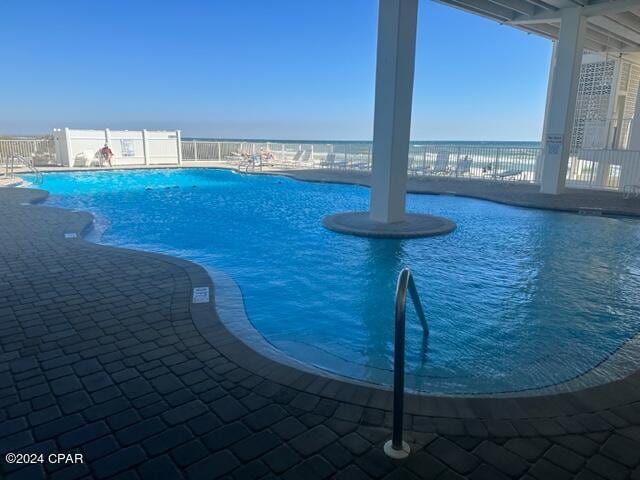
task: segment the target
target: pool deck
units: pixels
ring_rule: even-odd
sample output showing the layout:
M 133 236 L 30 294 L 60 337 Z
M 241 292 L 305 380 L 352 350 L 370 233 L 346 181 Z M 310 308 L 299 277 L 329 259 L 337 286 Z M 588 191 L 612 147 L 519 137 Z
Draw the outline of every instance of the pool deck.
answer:
M 537 185 L 522 182 L 508 181 L 503 182 L 445 176 L 410 176 L 406 187 L 410 193 L 453 195 L 482 199 L 515 206 L 592 214 L 635 216 L 640 216 L 640 197 L 625 198 L 621 192 L 567 188 L 565 192 L 559 195 L 541 194 Z M 370 186 L 370 174 L 337 170 L 283 170 L 273 169 L 267 173 L 281 173 L 300 180 L 326 182 L 356 184 L 366 186 Z
M 383 442 L 389 438 L 391 392 L 320 376 L 277 363 L 258 354 L 227 331 L 211 304 L 191 304 L 192 288 L 206 286 L 215 289 L 203 267 L 167 256 L 98 245 L 81 239 L 93 221 L 89 213 L 26 204 L 45 200 L 46 191 L 0 188 L 0 453 L 82 452 L 86 463 L 74 465 L 45 464 L 15 465 L 0 459 L 1 478 L 121 478 L 125 479 L 214 478 L 440 478 L 536 478 L 540 480 L 559 478 L 640 478 L 640 375 L 638 371 L 625 379 L 578 392 L 519 398 L 434 397 L 407 395 L 406 436 L 414 451 L 407 461 L 391 461 L 382 452 Z

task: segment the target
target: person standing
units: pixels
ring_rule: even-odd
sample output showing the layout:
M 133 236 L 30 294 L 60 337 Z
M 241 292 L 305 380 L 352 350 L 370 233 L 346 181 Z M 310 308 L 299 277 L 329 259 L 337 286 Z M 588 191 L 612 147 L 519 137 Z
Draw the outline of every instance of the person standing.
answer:
M 108 144 L 106 142 L 104 146 L 100 151 L 101 159 L 107 162 L 110 168 L 111 166 L 112 168 L 111 158 L 113 157 L 113 153 Z M 102 163 L 101 161 L 101 165 L 102 167 Z

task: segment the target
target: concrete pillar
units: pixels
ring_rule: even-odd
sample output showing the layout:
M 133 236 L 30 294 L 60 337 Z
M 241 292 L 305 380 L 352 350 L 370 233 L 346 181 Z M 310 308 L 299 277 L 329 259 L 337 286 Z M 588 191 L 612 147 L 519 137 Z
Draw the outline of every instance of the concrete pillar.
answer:
M 621 163 L 619 188 L 621 189 L 627 185 L 637 185 L 640 181 L 640 172 L 637 164 L 639 155 L 631 152 L 635 152 L 640 151 L 640 86 L 636 99 L 634 114 L 633 119 L 630 126 L 629 139 L 627 148 L 630 152 L 625 153 Z
M 574 120 L 577 91 L 583 50 L 586 19 L 580 13 L 580 8 L 575 7 L 561 10 L 561 24 L 559 38 L 557 44 L 557 56 L 551 86 L 551 92 L 546 119 L 544 145 L 544 157 L 541 175 L 541 193 L 560 194 L 564 189 L 571 144 L 571 139 Z
M 150 154 L 148 140 L 147 134 L 147 130 L 143 128 L 142 133 L 143 146 L 144 158 L 144 165 L 149 165 L 149 160 Z
M 179 165 L 182 165 L 182 159 L 181 138 L 181 131 L 177 129 L 176 133 L 177 145 L 177 160 Z
M 628 150 L 640 151 L 640 86 L 636 99 L 634 114 L 633 119 L 630 126 L 630 132 L 628 146 Z
M 393 223 L 405 220 L 405 204 L 414 71 L 418 0 L 379 0 L 379 8 L 375 100 L 372 173 L 369 216 L 372 220 L 387 223 Z
M 541 180 L 545 141 L 547 134 L 547 130 L 549 122 L 550 105 L 553 80 L 557 58 L 557 42 L 553 41 L 552 53 L 550 62 L 548 80 L 547 92 L 545 106 L 545 114 L 541 142 L 543 148 L 536 159 L 535 176 L 535 182 L 539 184 Z

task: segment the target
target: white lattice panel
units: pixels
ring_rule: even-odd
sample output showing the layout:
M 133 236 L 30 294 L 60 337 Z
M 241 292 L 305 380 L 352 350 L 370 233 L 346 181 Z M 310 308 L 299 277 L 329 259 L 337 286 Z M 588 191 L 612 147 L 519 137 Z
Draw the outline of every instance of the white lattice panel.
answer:
M 607 120 L 613 87 L 615 60 L 603 60 L 605 61 L 591 62 L 582 64 L 578 88 L 572 142 L 572 149 L 581 149 L 585 141 L 585 133 L 591 137 L 595 136 L 599 138 L 604 136 L 595 130 L 600 121 L 603 129 L 607 130 Z M 587 139 L 587 143 L 593 143 L 592 140 Z

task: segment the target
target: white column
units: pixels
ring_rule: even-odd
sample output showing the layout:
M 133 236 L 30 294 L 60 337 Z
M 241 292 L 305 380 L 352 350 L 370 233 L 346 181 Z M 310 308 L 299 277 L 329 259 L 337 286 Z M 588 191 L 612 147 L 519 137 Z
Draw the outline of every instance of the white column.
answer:
M 627 185 L 636 185 L 640 181 L 638 161 L 640 160 L 640 155 L 633 153 L 626 153 L 621 163 L 620 178 L 620 189 Z M 640 86 L 636 98 L 634 114 L 630 127 L 628 146 L 627 147 L 629 151 L 640 151 Z
M 177 145 L 177 160 L 179 165 L 182 165 L 182 159 L 181 138 L 181 131 L 177 129 L 176 133 Z
M 143 128 L 142 133 L 143 146 L 144 158 L 144 165 L 149 165 L 149 160 L 150 154 L 148 140 L 147 134 L 147 130 Z
M 547 134 L 547 130 L 549 122 L 550 107 L 553 79 L 557 57 L 557 42 L 553 41 L 552 53 L 550 62 L 546 100 L 545 105 L 545 112 L 544 121 L 541 140 L 542 148 L 536 160 L 535 177 L 536 183 L 540 183 L 541 179 L 544 154 L 545 141 Z M 495 175 L 498 172 L 494 172 Z
M 559 37 L 557 45 L 557 56 L 553 75 L 547 120 L 548 124 L 545 126 L 546 136 L 544 140 L 544 157 L 541 176 L 541 193 L 557 194 L 562 192 L 565 185 L 568 161 L 570 152 L 578 83 L 583 52 L 584 36 L 586 20 L 580 13 L 580 9 L 576 7 L 561 10 L 561 24 Z
M 628 145 L 629 150 L 640 151 L 640 87 L 637 95 L 633 119 L 630 126 L 630 133 Z
M 372 220 L 388 223 L 405 221 L 405 206 L 414 70 L 418 0 L 379 0 L 379 7 L 376 76 L 372 173 L 369 216 Z

